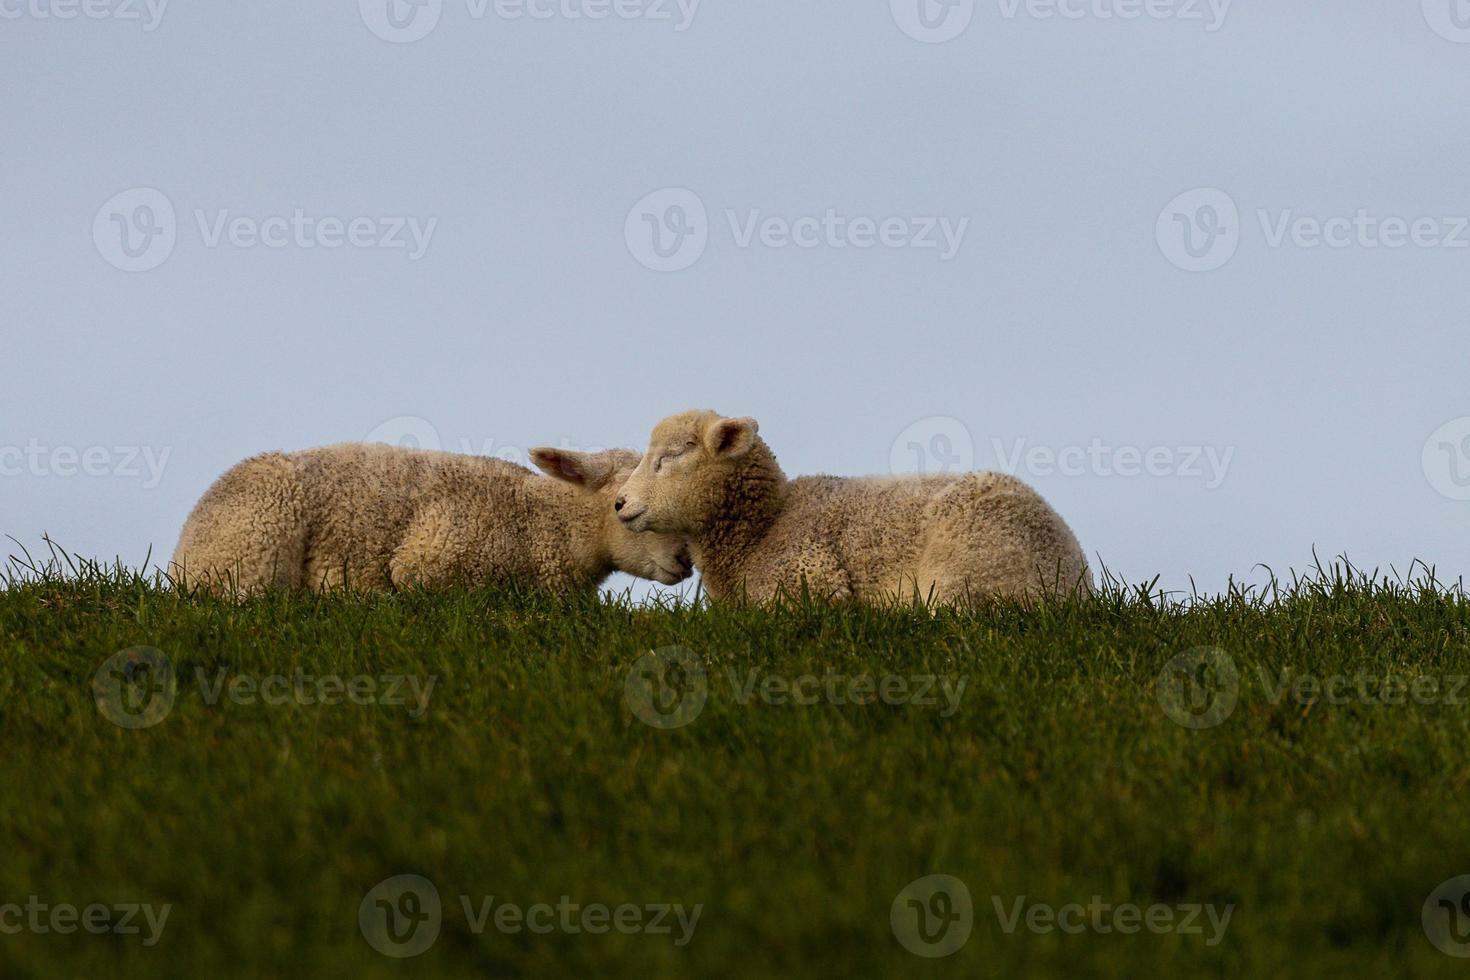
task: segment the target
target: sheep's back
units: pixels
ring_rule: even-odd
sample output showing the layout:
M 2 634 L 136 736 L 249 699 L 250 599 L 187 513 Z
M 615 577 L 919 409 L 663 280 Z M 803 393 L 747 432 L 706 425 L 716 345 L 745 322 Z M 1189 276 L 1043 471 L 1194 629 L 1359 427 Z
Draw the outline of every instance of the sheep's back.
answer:
M 829 476 L 806 477 L 791 481 L 785 519 L 838 551 L 856 592 L 867 593 L 898 588 L 902 579 L 913 577 L 925 539 L 926 509 L 933 498 L 958 480 L 951 474 L 845 478 Z
M 365 575 L 371 585 L 387 585 L 390 561 L 417 513 L 440 501 L 484 513 L 515 508 L 523 496 L 522 483 L 533 476 L 530 471 L 504 460 L 378 444 L 348 443 L 302 451 L 291 455 L 309 502 L 309 531 L 306 568 L 308 581 L 338 580 L 344 567 L 354 579 Z

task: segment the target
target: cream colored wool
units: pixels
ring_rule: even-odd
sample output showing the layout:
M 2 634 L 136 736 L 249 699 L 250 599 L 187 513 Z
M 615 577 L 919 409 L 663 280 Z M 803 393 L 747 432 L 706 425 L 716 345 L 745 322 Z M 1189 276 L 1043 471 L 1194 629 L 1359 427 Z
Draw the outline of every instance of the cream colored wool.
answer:
M 619 523 L 612 506 L 618 487 L 639 461 L 628 449 L 592 454 L 545 448 L 532 451 L 532 460 L 555 480 L 499 459 L 374 444 L 342 444 L 292 453 L 268 452 L 243 461 L 225 473 L 203 496 L 186 522 L 170 568 L 172 578 L 216 591 L 252 591 L 265 587 L 387 587 L 527 584 L 564 592 L 591 589 L 617 569 L 672 585 L 690 575 L 686 546 L 679 537 L 636 534 Z
M 1069 527 L 1033 489 L 1012 476 L 989 472 L 933 476 L 843 478 L 819 476 L 787 480 L 752 418 L 730 419 L 708 411 L 690 411 L 665 419 L 654 428 L 648 451 L 623 487 L 617 504 L 621 518 L 634 530 L 687 535 L 706 591 L 715 599 L 743 594 L 765 599 L 781 588 L 796 590 L 803 584 L 820 593 L 871 598 L 899 595 L 950 602 L 967 597 L 1032 597 L 1091 589 L 1091 577 L 1084 554 Z

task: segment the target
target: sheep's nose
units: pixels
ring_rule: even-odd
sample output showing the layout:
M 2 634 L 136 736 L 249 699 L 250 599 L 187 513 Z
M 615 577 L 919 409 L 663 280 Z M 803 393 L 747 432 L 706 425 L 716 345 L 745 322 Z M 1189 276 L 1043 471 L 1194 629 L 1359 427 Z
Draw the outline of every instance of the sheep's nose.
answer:
M 623 509 L 626 503 L 626 497 L 620 494 L 615 500 L 614 509 L 619 512 Z

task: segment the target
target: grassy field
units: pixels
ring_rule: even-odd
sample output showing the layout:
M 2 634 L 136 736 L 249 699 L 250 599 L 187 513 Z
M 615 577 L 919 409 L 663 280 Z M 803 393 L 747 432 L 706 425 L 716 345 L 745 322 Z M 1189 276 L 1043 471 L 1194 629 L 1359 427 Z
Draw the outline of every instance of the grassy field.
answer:
M 277 595 L 238 604 L 181 597 L 122 571 L 23 575 L 0 593 L 0 976 L 814 976 L 1463 975 L 1469 964 L 1440 950 L 1470 936 L 1470 905 L 1454 878 L 1469 874 L 1470 608 L 1460 593 L 1329 574 L 1286 590 L 1169 604 L 1139 589 L 1028 611 L 1006 605 L 962 612 L 791 601 L 768 607 L 664 608 L 471 592 L 340 597 Z

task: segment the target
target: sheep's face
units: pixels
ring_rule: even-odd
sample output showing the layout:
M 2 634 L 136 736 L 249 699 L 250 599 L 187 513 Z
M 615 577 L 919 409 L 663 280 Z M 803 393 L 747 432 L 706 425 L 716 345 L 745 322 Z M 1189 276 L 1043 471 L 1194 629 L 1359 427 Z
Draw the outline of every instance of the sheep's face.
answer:
M 604 547 L 615 569 L 667 585 L 676 585 L 690 576 L 693 568 L 687 542 L 682 535 L 636 533 L 617 518 L 613 505 L 622 485 L 634 471 L 639 461 L 638 454 L 631 450 L 610 450 L 598 453 L 583 453 L 560 449 L 540 448 L 531 451 L 532 461 L 548 475 L 570 484 L 594 500 L 593 510 Z
M 672 416 L 659 423 L 651 434 L 650 447 L 624 485 L 614 505 L 621 520 L 630 530 L 685 535 L 695 532 L 709 521 L 723 500 L 723 486 L 757 441 L 758 424 L 751 418 L 725 418 L 711 411 L 691 411 Z

